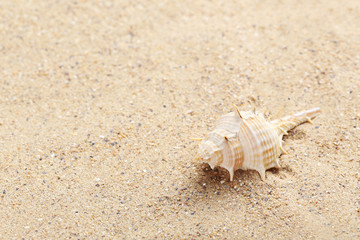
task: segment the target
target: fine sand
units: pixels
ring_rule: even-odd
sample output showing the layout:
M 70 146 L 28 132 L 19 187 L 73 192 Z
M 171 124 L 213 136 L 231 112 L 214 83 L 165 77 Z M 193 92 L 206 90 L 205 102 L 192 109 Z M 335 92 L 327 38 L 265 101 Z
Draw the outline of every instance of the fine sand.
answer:
M 356 239 L 360 238 L 360 30 L 360 5 L 358 0 L 340 1 L 210 1 L 206 0 L 186 1 L 50 1 L 0 0 L 0 239 L 156 239 Z M 195 161 L 198 143 L 190 138 L 203 136 L 213 128 L 216 118 L 232 110 L 233 103 L 241 109 L 263 111 L 271 119 L 319 106 L 323 111 L 312 124 L 306 123 L 291 131 L 284 144 L 288 154 L 280 157 L 281 169 L 268 170 L 264 182 L 255 171 L 237 171 L 231 184 L 227 172 L 222 169 L 210 170 L 208 166 Z

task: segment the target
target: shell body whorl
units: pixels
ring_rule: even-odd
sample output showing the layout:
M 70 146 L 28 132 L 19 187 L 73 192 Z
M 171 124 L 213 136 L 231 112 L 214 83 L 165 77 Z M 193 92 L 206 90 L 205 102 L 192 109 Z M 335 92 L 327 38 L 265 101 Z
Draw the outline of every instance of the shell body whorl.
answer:
M 199 151 L 200 159 L 209 164 L 211 168 L 219 166 L 228 170 L 230 174 L 230 181 L 233 181 L 234 172 L 239 169 L 246 170 L 250 169 L 255 170 L 260 174 L 262 180 L 265 180 L 265 170 L 275 167 L 280 168 L 278 159 L 282 151 L 282 137 L 287 131 L 304 122 L 309 121 L 318 114 L 320 110 L 316 108 L 270 122 L 266 121 L 262 116 L 251 112 L 239 111 L 236 107 L 236 111 L 221 116 L 215 125 L 215 128 L 203 139 L 199 145 Z

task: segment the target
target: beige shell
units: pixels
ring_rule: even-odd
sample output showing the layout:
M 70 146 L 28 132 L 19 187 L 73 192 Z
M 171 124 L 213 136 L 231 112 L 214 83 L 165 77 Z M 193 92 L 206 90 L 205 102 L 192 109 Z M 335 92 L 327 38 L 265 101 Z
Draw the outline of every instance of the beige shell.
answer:
M 230 181 L 232 181 L 234 176 L 234 172 L 239 169 L 245 170 L 249 169 L 258 171 L 262 180 L 265 180 L 265 170 L 272 168 L 279 168 L 280 166 L 278 161 L 280 154 L 284 152 L 282 148 L 282 138 L 284 134 L 287 135 L 287 131 L 307 121 L 311 122 L 311 118 L 313 118 L 320 113 L 320 108 L 315 108 L 269 122 L 264 119 L 261 115 L 246 111 L 240 111 L 235 106 L 235 111 L 224 115 L 218 120 L 213 131 L 212 131 L 203 139 L 199 145 L 199 159 L 209 164 L 212 169 L 218 166 L 222 167 L 228 170 L 230 174 Z

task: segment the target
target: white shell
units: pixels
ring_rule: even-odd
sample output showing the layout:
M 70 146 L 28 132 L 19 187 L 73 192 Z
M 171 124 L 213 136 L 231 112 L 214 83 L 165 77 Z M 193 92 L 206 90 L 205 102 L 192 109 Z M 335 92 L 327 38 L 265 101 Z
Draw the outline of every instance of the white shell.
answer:
M 310 119 L 315 117 L 320 111 L 318 107 L 276 120 L 269 122 L 265 120 L 262 116 L 248 111 L 239 111 L 236 107 L 235 112 L 231 112 L 222 116 L 217 122 L 214 129 L 203 139 L 199 145 L 199 156 L 198 158 L 209 164 L 212 169 L 218 166 L 222 167 L 228 170 L 230 174 L 230 181 L 233 181 L 234 172 L 239 169 L 248 170 L 246 169 L 256 170 L 260 175 L 262 180 L 265 180 L 265 172 L 267 169 L 280 167 L 278 159 L 282 152 L 282 137 L 291 129 L 307 121 L 311 122 Z

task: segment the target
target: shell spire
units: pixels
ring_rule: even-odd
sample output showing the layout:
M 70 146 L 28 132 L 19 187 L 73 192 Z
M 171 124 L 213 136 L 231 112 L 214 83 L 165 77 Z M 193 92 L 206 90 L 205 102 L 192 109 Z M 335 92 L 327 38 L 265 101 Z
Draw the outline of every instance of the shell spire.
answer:
M 314 108 L 306 111 L 302 111 L 292 115 L 290 115 L 270 122 L 278 129 L 278 134 L 281 138 L 283 135 L 287 135 L 287 132 L 292 129 L 301 124 L 307 122 L 308 122 L 312 124 L 314 123 L 310 120 L 316 117 L 321 111 L 320 108 Z
M 265 180 L 265 170 L 272 168 L 281 168 L 278 161 L 280 155 L 285 152 L 282 147 L 282 137 L 291 129 L 305 122 L 311 122 L 312 118 L 319 114 L 320 108 L 315 108 L 269 122 L 265 120 L 262 116 L 249 111 L 241 111 L 235 106 L 235 111 L 221 116 L 215 125 L 215 128 L 203 139 L 199 145 L 199 154 L 197 159 L 209 164 L 211 168 L 222 167 L 228 170 L 230 174 L 230 181 L 232 181 L 234 176 L 234 172 L 239 169 L 248 170 L 255 170 L 259 173 L 262 180 Z

